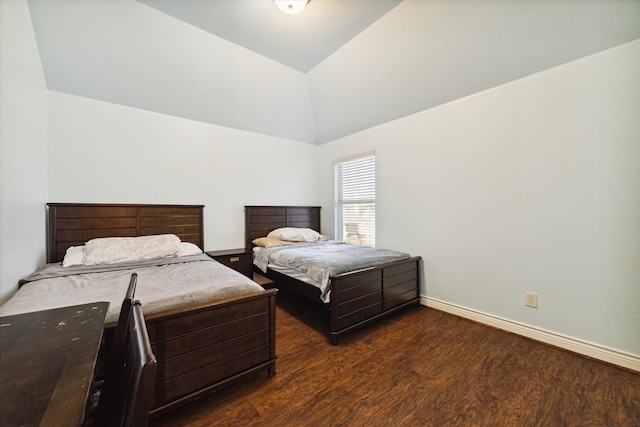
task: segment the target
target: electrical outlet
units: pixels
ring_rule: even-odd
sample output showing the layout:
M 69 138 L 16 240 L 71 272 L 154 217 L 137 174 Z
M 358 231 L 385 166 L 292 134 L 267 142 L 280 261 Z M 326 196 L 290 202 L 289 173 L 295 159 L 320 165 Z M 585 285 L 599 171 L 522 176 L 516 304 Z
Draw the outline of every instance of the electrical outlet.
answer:
M 533 292 L 525 292 L 525 304 L 530 307 L 537 308 L 537 294 Z

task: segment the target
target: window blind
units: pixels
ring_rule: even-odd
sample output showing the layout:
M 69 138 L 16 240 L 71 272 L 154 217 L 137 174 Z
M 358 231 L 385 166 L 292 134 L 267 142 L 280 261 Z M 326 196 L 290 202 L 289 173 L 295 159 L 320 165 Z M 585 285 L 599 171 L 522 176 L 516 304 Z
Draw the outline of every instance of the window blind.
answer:
M 375 153 L 365 153 L 365 154 L 335 161 L 334 168 L 335 224 L 336 239 L 350 243 L 354 243 L 375 246 Z

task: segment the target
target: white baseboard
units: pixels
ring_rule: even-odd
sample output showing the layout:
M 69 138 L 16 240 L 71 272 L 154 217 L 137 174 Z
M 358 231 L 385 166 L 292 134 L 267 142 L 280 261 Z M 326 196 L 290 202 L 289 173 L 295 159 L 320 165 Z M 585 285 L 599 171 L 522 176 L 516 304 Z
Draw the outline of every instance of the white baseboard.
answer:
M 474 310 L 432 298 L 422 296 L 420 304 L 468 319 L 529 338 L 615 365 L 638 372 L 640 372 L 640 356 L 605 347 L 534 327 L 507 319 Z

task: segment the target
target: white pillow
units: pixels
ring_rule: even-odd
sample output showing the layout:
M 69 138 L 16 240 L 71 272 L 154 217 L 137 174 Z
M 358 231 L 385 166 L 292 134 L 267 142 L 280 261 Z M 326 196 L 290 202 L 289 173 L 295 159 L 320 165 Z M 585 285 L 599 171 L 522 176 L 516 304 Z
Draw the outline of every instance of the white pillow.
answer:
M 180 240 L 176 235 L 170 234 L 159 235 L 132 237 L 117 237 L 92 239 L 86 243 L 85 250 L 84 265 L 92 265 L 109 264 L 134 261 L 157 258 L 176 256 L 180 249 Z
M 82 265 L 84 261 L 85 250 L 85 246 L 70 246 L 66 251 L 65 256 L 62 263 L 63 267 L 66 267 Z
M 270 232 L 266 237 L 273 237 L 277 238 L 281 240 L 291 241 L 306 242 L 313 242 L 317 241 L 322 237 L 319 233 L 309 228 L 303 228 L 285 227 L 283 228 L 279 228 Z
M 201 254 L 202 250 L 195 244 L 188 242 L 181 242 L 180 245 L 180 249 L 177 255 L 178 257 L 194 255 Z

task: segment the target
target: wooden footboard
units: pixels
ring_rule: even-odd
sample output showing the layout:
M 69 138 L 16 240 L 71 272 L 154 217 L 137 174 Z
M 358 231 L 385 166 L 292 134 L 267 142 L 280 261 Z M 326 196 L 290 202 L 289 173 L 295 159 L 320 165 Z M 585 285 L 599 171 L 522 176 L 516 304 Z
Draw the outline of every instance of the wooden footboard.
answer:
M 274 286 L 288 290 L 327 307 L 330 314 L 329 336 L 330 342 L 334 345 L 338 344 L 339 337 L 411 305 L 417 305 L 420 299 L 419 290 L 421 257 L 413 257 L 408 259 L 334 276 L 330 280 L 331 293 L 329 304 L 322 304 L 320 297 L 320 289 L 315 286 L 299 281 L 277 271 L 269 269 L 265 274 L 253 266 L 259 274 L 263 274 L 274 281 Z
M 228 383 L 257 370 L 264 370 L 270 376 L 275 373 L 275 300 L 276 290 L 272 289 L 246 296 L 232 298 L 211 304 L 149 316 L 146 321 L 151 342 L 158 364 L 155 395 L 151 412 L 153 416 L 214 391 Z M 109 348 L 109 344 L 113 331 L 112 325 L 105 332 L 105 348 Z
M 337 344 L 339 336 L 376 320 L 408 306 L 419 302 L 419 282 L 420 256 L 412 258 L 362 270 L 339 275 L 331 278 L 330 323 L 330 336 L 332 344 Z

